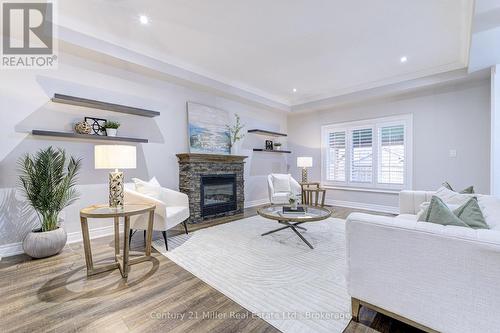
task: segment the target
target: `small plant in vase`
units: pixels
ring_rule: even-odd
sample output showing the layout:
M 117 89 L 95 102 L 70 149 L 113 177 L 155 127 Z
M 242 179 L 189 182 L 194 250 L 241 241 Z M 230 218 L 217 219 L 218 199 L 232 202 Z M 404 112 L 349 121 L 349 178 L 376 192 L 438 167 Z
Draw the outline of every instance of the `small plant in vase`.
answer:
M 245 126 L 246 125 L 241 124 L 241 120 L 239 115 L 235 113 L 235 121 L 234 125 L 226 125 L 227 131 L 228 129 L 229 143 L 229 147 L 231 154 L 232 154 L 236 153 L 234 148 L 236 143 L 244 138 L 245 134 L 242 134 L 242 131 Z
M 282 144 L 278 142 L 275 142 L 274 144 L 274 148 L 277 150 L 281 150 Z
M 296 210 L 297 210 L 298 206 L 298 201 L 296 197 L 291 193 L 289 196 L 289 203 L 291 207 L 291 209 Z
M 120 126 L 120 123 L 115 121 L 106 121 L 104 125 L 102 126 L 104 127 L 106 131 L 106 135 L 109 136 L 115 137 L 117 134 L 117 130 Z
M 78 173 L 81 166 L 81 160 L 71 157 L 67 161 L 64 149 L 55 149 L 50 147 L 39 151 L 34 155 L 27 154 L 18 161 L 20 172 L 20 187 L 28 202 L 36 212 L 40 222 L 40 228 L 28 233 L 24 239 L 23 246 L 25 253 L 35 258 L 41 258 L 57 254 L 66 244 L 67 236 L 65 230 L 59 226 L 59 214 L 63 209 L 77 200 L 79 195 L 75 188 Z

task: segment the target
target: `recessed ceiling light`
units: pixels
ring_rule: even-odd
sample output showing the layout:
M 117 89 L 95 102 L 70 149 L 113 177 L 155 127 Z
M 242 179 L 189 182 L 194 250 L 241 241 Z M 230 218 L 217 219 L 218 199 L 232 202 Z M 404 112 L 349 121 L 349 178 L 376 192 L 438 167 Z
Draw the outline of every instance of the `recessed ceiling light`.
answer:
M 408 58 L 405 56 L 404 56 L 400 58 L 400 62 L 403 63 L 407 62 Z
M 139 19 L 141 24 L 144 24 L 145 25 L 149 23 L 149 18 L 145 15 L 140 15 Z
M 298 89 L 294 88 L 292 90 L 294 93 L 298 91 L 296 90 Z

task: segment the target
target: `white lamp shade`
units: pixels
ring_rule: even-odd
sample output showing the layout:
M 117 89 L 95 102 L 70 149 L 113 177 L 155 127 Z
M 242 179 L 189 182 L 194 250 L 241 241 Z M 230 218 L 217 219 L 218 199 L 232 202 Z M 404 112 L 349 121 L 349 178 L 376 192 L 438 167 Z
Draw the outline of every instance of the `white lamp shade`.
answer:
M 136 169 L 136 146 L 120 145 L 96 145 L 94 149 L 95 165 L 95 169 Z
M 313 161 L 312 157 L 297 157 L 297 166 L 300 167 L 305 168 L 314 166 L 313 165 Z

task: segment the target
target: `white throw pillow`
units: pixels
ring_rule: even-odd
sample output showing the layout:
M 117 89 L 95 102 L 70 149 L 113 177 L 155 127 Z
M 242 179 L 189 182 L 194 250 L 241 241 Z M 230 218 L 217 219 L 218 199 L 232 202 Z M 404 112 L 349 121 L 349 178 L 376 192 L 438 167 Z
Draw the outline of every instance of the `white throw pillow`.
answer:
M 420 220 L 420 218 L 427 210 L 430 204 L 430 202 L 424 202 L 419 205 L 420 210 L 417 214 L 417 220 Z M 447 203 L 445 201 L 446 206 L 452 211 L 453 211 L 461 206 L 462 205 Z
M 137 192 L 156 199 L 160 199 L 161 193 L 161 186 L 154 176 L 150 181 L 146 181 L 136 178 L 132 178 L 133 183 L 134 181 L 135 187 L 135 191 Z
M 499 230 L 500 228 L 500 199 L 489 195 L 482 195 L 478 197 L 478 203 L 485 219 L 486 224 L 492 229 Z
M 274 192 L 291 192 L 290 180 L 291 176 L 290 174 L 272 174 L 272 180 L 274 188 Z
M 448 189 L 448 188 L 444 187 L 440 187 L 436 192 L 435 195 L 445 202 L 446 204 L 450 204 L 461 205 L 468 201 L 471 197 L 478 197 L 478 195 L 476 194 L 462 194 Z

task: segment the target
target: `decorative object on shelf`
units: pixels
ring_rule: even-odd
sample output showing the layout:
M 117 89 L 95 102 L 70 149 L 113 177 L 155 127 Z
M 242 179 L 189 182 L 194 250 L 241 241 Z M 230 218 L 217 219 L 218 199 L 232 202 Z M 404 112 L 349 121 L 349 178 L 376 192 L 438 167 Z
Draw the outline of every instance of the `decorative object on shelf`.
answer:
M 24 238 L 23 245 L 24 252 L 33 258 L 42 258 L 57 254 L 62 250 L 66 243 L 67 237 L 66 233 L 60 224 L 59 214 L 62 210 L 76 201 L 79 195 L 75 188 L 77 178 L 81 165 L 81 159 L 71 157 L 67 161 L 64 149 L 50 147 L 39 151 L 34 155 L 27 154 L 19 160 L 21 189 L 27 200 L 36 212 L 40 222 L 40 228 L 31 232 Z
M 75 124 L 74 129 L 77 134 L 90 134 L 92 131 L 92 129 L 88 122 L 84 121 L 80 121 Z
M 120 127 L 120 123 L 115 121 L 111 121 L 109 120 L 105 122 L 103 126 L 106 132 L 107 137 L 108 136 L 115 137 L 117 133 L 117 129 Z
M 109 173 L 109 206 L 113 208 L 122 208 L 124 200 L 124 181 L 123 172 L 121 172 L 117 169 L 136 169 L 136 146 L 120 145 L 96 145 L 94 149 L 95 165 L 95 169 L 115 169 L 115 171 Z
M 271 140 L 266 140 L 265 143 L 265 149 L 268 150 L 272 150 L 270 151 L 274 150 L 273 143 L 273 141 Z
M 105 136 L 106 132 L 104 126 L 107 120 L 105 119 L 90 117 L 85 117 L 84 120 L 90 125 L 92 129 L 92 133 L 90 133 L 94 135 Z
M 246 126 L 242 124 L 241 123 L 239 114 L 235 114 L 235 124 L 233 125 L 226 125 L 226 127 L 229 133 L 229 147 L 231 155 L 236 153 L 235 148 L 236 143 L 244 138 L 245 135 L 241 133 L 242 129 Z
M 252 150 L 258 152 L 275 153 L 291 153 L 291 151 L 285 150 L 269 150 L 261 148 L 255 148 Z
M 224 154 L 229 154 L 230 152 L 228 140 L 230 136 L 229 130 L 226 126 L 229 122 L 229 112 L 212 107 L 192 102 L 188 102 L 187 104 L 190 153 L 201 153 Z
M 281 150 L 282 144 L 278 142 L 275 142 L 274 145 L 275 150 Z
M 297 167 L 298 167 L 302 168 L 302 183 L 307 183 L 307 168 L 309 168 L 313 166 L 313 161 L 312 157 L 297 157 Z

